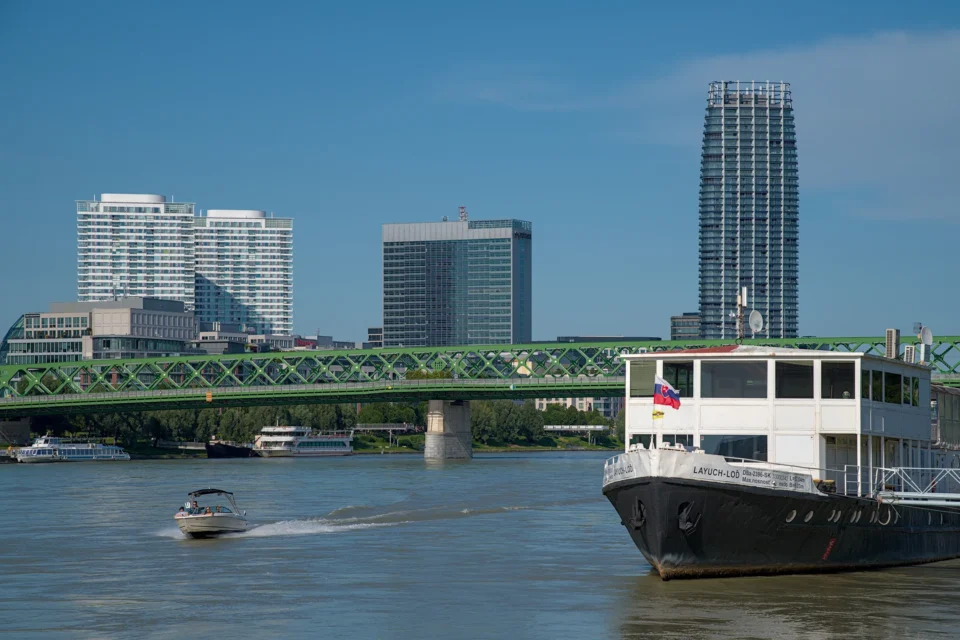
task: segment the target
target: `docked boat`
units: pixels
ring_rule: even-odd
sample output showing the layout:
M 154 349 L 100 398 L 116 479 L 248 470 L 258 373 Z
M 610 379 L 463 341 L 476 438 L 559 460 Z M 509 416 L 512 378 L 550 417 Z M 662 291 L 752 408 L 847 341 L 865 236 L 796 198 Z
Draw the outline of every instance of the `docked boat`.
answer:
M 18 462 L 28 463 L 100 461 L 130 461 L 130 455 L 122 448 L 116 445 L 110 445 L 83 439 L 76 439 L 47 436 L 43 436 L 36 439 L 30 447 L 22 447 L 15 451 L 14 456 Z
M 205 448 L 208 458 L 244 458 L 257 457 L 257 455 L 253 450 L 252 446 L 239 444 L 233 441 L 225 440 L 220 440 L 215 437 L 205 444 Z
M 733 345 L 725 347 L 622 356 L 627 362 L 626 451 L 606 461 L 602 488 L 640 552 L 662 579 L 855 570 L 931 562 L 960 557 L 960 422 L 931 420 L 931 394 L 956 411 L 960 406 L 960 392 L 931 384 L 930 367 L 865 354 Z
M 253 450 L 260 457 L 306 457 L 339 456 L 352 454 L 353 431 L 345 432 L 314 432 L 312 429 L 300 426 L 283 426 L 277 425 L 264 427 L 255 439 Z
M 209 488 L 188 493 L 189 500 L 179 509 L 174 518 L 180 530 L 185 534 L 194 538 L 205 538 L 230 533 L 244 532 L 247 527 L 246 512 L 238 509 L 232 492 Z M 222 500 L 227 504 L 218 504 Z M 213 501 L 208 497 L 213 496 Z

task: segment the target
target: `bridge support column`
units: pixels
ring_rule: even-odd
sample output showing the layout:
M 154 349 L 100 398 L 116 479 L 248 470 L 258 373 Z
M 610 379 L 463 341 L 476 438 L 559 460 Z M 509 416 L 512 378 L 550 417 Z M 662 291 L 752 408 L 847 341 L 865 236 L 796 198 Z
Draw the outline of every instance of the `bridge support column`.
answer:
M 472 435 L 470 425 L 470 412 L 469 401 L 457 401 L 429 400 L 428 405 L 426 438 L 424 456 L 426 460 L 472 459 Z

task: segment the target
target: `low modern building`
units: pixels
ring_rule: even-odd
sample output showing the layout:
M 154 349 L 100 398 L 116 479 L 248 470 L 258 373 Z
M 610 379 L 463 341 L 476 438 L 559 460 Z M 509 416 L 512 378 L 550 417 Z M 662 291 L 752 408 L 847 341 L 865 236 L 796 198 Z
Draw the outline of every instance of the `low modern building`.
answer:
M 196 327 L 193 312 L 185 310 L 183 301 L 164 300 L 153 298 L 129 297 L 121 300 L 51 304 L 50 311 L 24 314 L 21 319 L 22 329 L 18 335 L 7 339 L 6 348 L 6 364 L 35 364 L 93 360 L 177 355 L 191 352 L 190 342 L 196 337 Z
M 681 315 L 670 316 L 670 330 L 671 340 L 676 341 L 681 341 L 696 340 L 700 339 L 700 316 L 698 312 L 686 312 Z
M 536 408 L 544 412 L 549 405 L 560 405 L 564 407 L 574 407 L 581 411 L 596 411 L 605 417 L 611 419 L 616 417 L 622 409 L 624 405 L 624 397 L 587 397 L 585 398 L 542 398 L 535 401 Z
M 363 349 L 379 349 L 383 348 L 383 327 L 368 327 L 367 341 L 363 343 Z
M 660 341 L 661 337 L 643 336 L 600 336 L 592 335 L 590 336 L 558 336 L 556 341 L 563 343 L 600 343 L 623 342 L 641 342 Z

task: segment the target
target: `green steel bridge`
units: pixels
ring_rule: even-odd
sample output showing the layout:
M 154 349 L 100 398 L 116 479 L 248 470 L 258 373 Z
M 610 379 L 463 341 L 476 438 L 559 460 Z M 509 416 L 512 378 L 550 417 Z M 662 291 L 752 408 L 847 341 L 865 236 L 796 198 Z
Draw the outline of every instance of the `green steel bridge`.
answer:
M 639 342 L 613 340 L 606 342 L 383 349 L 375 350 L 254 353 L 210 356 L 202 355 L 128 360 L 88 361 L 37 365 L 8 365 L 0 367 L 0 418 L 42 415 L 280 404 L 621 396 L 624 388 L 624 354 L 718 346 L 730 341 L 661 341 Z M 743 341 L 754 345 L 884 354 L 884 337 L 842 337 Z M 932 347 L 931 363 L 936 381 L 960 387 L 960 335 L 939 338 Z M 434 372 L 444 372 L 440 378 L 426 377 Z M 908 337 L 902 344 L 916 344 Z

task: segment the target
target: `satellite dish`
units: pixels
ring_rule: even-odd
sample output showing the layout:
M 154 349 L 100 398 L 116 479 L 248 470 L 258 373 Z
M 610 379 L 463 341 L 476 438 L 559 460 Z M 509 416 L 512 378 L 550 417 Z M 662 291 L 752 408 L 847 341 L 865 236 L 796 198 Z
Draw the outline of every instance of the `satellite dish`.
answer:
M 933 336 L 932 332 L 929 327 L 923 327 L 920 332 L 919 338 L 922 344 L 926 346 L 931 346 L 933 341 Z
M 764 321 L 763 317 L 758 310 L 752 310 L 749 316 L 749 326 L 752 332 L 752 333 L 756 334 L 762 332 L 764 325 Z

